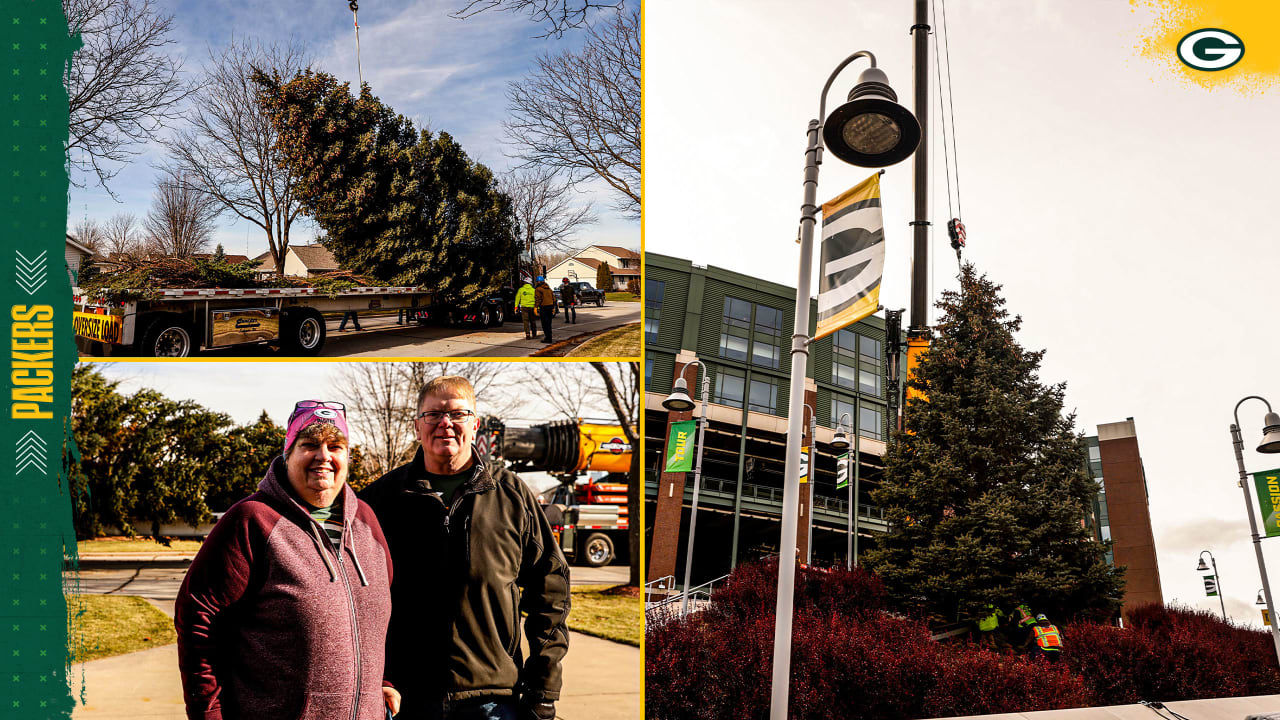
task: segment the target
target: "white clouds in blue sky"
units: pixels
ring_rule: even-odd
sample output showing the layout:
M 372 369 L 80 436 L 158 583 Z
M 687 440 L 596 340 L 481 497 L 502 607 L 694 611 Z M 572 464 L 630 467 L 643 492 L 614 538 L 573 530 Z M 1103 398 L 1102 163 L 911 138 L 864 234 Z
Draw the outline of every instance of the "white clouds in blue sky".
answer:
M 474 159 L 501 173 L 514 163 L 504 152 L 501 125 L 506 116 L 507 83 L 521 79 L 533 66 L 540 54 L 579 48 L 585 34 L 573 31 L 558 39 L 541 39 L 541 27 L 520 14 L 486 12 L 464 21 L 448 17 L 459 5 L 451 0 L 368 0 L 360 3 L 360 56 L 364 79 L 381 100 L 422 127 L 450 133 Z M 352 13 L 344 1 L 308 2 L 296 0 L 268 3 L 185 0 L 161 2 L 157 6 L 175 16 L 172 53 L 185 57 L 185 70 L 194 77 L 212 52 L 217 53 L 235 37 L 283 44 L 292 39 L 303 42 L 314 59 L 316 67 L 356 86 L 358 80 Z M 119 212 L 131 212 L 142 218 L 149 207 L 158 165 L 165 158 L 162 149 L 153 144 L 110 184 L 122 202 L 115 202 L 100 187 L 72 188 L 68 209 L 69 227 L 86 216 L 102 221 Z M 595 183 L 583 197 L 584 202 L 597 192 L 600 223 L 581 234 L 580 242 L 639 247 L 639 225 L 604 211 L 610 200 L 602 183 Z M 223 219 L 216 239 L 231 253 L 257 254 L 267 249 L 261 231 L 245 222 L 233 223 L 229 216 Z M 315 230 L 295 226 L 294 243 L 311 241 Z

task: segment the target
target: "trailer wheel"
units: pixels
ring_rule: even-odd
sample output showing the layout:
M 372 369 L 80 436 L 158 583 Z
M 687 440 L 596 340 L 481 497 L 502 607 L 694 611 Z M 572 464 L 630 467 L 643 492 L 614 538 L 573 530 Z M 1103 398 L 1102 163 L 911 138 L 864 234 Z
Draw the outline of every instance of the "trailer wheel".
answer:
M 607 535 L 600 533 L 593 533 L 586 538 L 582 545 L 581 559 L 584 564 L 590 567 L 601 567 L 610 563 L 614 557 L 614 547 L 612 541 Z
M 323 347 L 327 333 L 326 321 L 319 312 L 311 308 L 298 308 L 286 310 L 282 319 L 281 336 L 282 347 L 287 353 L 297 356 L 316 356 Z
M 596 297 L 596 303 L 597 307 L 603 307 L 605 301 L 603 293 L 602 293 Z
M 506 319 L 503 304 L 499 303 L 495 303 L 490 306 L 490 319 L 489 324 L 490 326 L 499 327 L 503 325 Z
M 142 342 L 138 349 L 139 355 L 151 357 L 188 357 L 196 350 L 194 335 L 189 324 L 183 319 L 177 316 L 160 316 L 153 320 L 144 332 Z

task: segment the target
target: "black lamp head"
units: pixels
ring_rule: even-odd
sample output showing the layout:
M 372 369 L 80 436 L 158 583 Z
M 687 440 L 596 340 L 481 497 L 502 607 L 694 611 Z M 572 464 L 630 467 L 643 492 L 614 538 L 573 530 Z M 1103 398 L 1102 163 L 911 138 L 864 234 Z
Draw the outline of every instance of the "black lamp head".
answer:
M 889 85 L 885 73 L 873 66 L 862 72 L 856 86 L 850 91 L 847 101 L 830 114 L 824 123 L 823 132 L 824 143 L 829 151 L 844 162 L 861 167 L 884 167 L 898 163 L 913 154 L 921 140 L 921 129 L 918 121 L 910 111 L 898 103 L 896 94 Z

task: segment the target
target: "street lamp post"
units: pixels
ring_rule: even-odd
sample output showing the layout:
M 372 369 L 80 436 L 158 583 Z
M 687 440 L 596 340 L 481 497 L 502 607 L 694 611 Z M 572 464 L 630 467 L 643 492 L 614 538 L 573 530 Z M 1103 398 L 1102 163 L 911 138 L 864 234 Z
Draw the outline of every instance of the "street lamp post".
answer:
M 1250 495 L 1250 490 L 1243 458 L 1243 442 L 1239 426 L 1238 409 L 1246 401 L 1252 399 L 1260 400 L 1266 405 L 1267 411 L 1264 417 L 1263 440 L 1257 448 L 1257 452 L 1271 454 L 1280 453 L 1280 416 L 1273 412 L 1268 401 L 1258 396 L 1246 396 L 1237 403 L 1233 412 L 1234 423 L 1229 426 L 1239 473 L 1239 486 L 1243 491 L 1247 514 L 1251 530 L 1251 534 L 1262 583 L 1262 590 L 1269 614 L 1273 619 L 1270 628 L 1278 659 L 1280 661 L 1280 632 L 1275 621 L 1275 606 L 1271 592 Z
M 816 474 L 816 452 L 817 448 L 816 431 L 816 411 L 813 406 L 804 402 L 804 407 L 809 413 L 808 434 L 810 442 L 808 457 L 808 467 L 807 484 L 809 485 L 807 522 L 805 564 L 812 565 L 813 524 Z
M 838 74 L 853 61 L 865 56 L 872 66 L 863 72 L 845 104 L 835 111 L 824 127 L 822 120 L 813 118 L 808 125 L 802 213 L 800 224 L 800 256 L 792 339 L 787 440 L 781 535 L 779 547 L 779 577 L 775 619 L 770 720 L 786 720 L 788 706 L 795 561 L 795 542 L 798 525 L 799 475 L 804 396 L 808 354 L 809 304 L 818 177 L 826 135 L 832 153 L 845 162 L 864 167 L 884 167 L 908 158 L 920 142 L 920 127 L 911 112 L 899 105 L 883 71 L 876 68 L 873 54 L 860 50 L 842 61 L 827 79 L 820 97 L 818 119 L 825 118 L 827 95 Z
M 704 366 L 700 398 L 702 404 L 698 423 L 699 427 L 696 444 L 692 502 L 686 553 L 686 560 L 681 607 L 681 616 L 687 615 L 695 535 L 700 486 L 700 479 L 709 390 L 709 378 Z M 687 392 L 687 385 L 684 375 L 689 367 L 702 366 L 700 361 L 694 360 L 685 365 L 675 383 L 672 392 L 662 404 L 665 409 L 676 411 L 686 411 L 692 409 L 693 403 Z
M 1203 571 L 1210 570 L 1210 567 L 1205 564 L 1204 559 L 1204 555 L 1208 554 L 1212 567 L 1212 571 L 1218 596 L 1219 596 L 1222 615 L 1224 622 L 1226 621 L 1225 607 L 1223 598 L 1224 598 L 1214 556 L 1209 550 L 1202 550 L 1199 557 L 1198 571 Z
M 851 429 L 854 435 L 852 459 L 846 458 L 846 483 L 849 490 L 849 509 L 847 551 L 847 570 L 857 566 L 857 526 L 860 459 L 859 454 L 859 435 L 856 426 Z M 850 445 L 844 431 L 844 427 L 849 427 L 844 424 L 845 418 L 852 418 L 850 413 L 844 411 L 841 415 L 832 447 L 838 451 L 847 451 Z M 849 477 L 851 472 L 853 476 L 851 483 Z M 851 459 L 852 468 L 848 467 Z

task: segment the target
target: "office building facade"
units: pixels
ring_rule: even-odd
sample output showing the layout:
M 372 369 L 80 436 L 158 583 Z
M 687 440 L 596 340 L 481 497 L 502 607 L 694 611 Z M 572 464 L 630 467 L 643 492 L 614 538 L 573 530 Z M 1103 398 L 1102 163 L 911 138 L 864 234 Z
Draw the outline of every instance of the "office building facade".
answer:
M 696 417 L 696 412 L 669 412 L 660 405 L 682 372 L 692 397 L 699 400 L 704 371 L 709 379 L 708 425 L 704 447 L 692 585 L 697 585 L 728 573 L 736 564 L 777 552 L 779 542 L 795 289 L 719 268 L 698 266 L 678 258 L 647 252 L 645 297 L 646 395 L 646 477 L 648 580 L 683 576 L 684 550 L 692 497 L 692 473 L 663 473 L 669 422 Z M 800 528 L 797 541 L 802 561 L 843 562 L 848 555 L 849 489 L 837 489 L 837 454 L 830 446 L 837 425 L 857 426 L 858 527 L 861 544 L 886 527 L 880 510 L 870 504 L 868 493 L 880 478 L 889 423 L 884 319 L 874 316 L 811 344 L 806 386 L 805 444 L 809 446 L 809 415 L 816 412 L 816 450 L 809 482 L 802 485 Z M 696 359 L 703 368 L 687 368 Z

